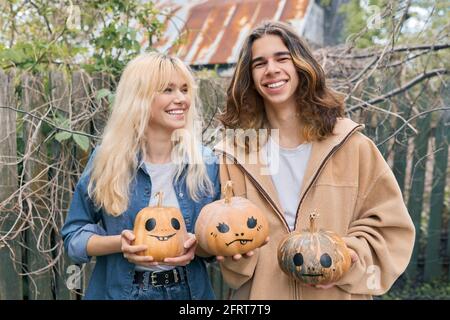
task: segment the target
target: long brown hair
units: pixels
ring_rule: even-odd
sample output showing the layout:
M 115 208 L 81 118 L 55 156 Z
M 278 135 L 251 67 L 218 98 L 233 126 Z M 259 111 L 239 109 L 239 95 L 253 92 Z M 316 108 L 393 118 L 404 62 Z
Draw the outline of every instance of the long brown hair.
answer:
M 325 75 L 323 70 L 319 64 L 314 58 L 310 50 L 306 44 L 293 29 L 286 23 L 271 21 L 265 21 L 258 26 L 248 35 L 240 52 L 237 64 L 230 84 L 227 91 L 227 103 L 224 112 L 218 118 L 226 128 L 239 129 L 259 129 L 265 126 L 267 119 L 263 99 L 254 86 L 251 67 L 252 53 L 252 46 L 254 41 L 266 35 L 274 35 L 279 37 L 287 47 L 299 76 L 299 83 L 296 93 L 299 118 L 303 125 L 303 136 L 308 141 L 324 139 L 332 133 L 338 117 L 342 117 L 344 112 L 343 96 L 326 86 Z

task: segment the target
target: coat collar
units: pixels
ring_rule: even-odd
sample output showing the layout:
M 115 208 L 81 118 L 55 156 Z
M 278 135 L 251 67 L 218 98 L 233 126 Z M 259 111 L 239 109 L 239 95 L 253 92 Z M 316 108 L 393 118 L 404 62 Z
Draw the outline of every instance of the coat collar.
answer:
M 305 173 L 299 198 L 301 202 L 309 188 L 312 184 L 331 155 L 344 144 L 353 133 L 364 128 L 364 125 L 356 123 L 350 119 L 346 118 L 340 118 L 336 123 L 332 135 L 326 139 L 321 141 L 313 141 L 312 146 L 311 155 Z M 261 162 L 258 151 L 252 151 L 247 154 L 240 148 L 234 146 L 232 139 L 225 138 L 214 147 L 214 151 L 224 155 L 235 163 L 239 165 L 247 172 L 251 179 L 258 183 L 262 190 L 259 190 L 266 193 L 269 197 L 275 210 L 282 215 L 283 211 L 270 175 L 265 173 L 267 169 L 265 164 Z

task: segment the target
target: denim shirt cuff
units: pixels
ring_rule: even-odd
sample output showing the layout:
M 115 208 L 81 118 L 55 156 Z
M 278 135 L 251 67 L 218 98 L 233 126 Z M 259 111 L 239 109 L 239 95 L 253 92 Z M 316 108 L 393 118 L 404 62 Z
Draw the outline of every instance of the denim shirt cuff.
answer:
M 104 229 L 100 225 L 96 224 L 87 224 L 81 228 L 75 233 L 70 241 L 68 248 L 68 254 L 75 262 L 80 263 L 86 263 L 90 261 L 91 257 L 87 255 L 87 245 L 88 241 L 92 235 L 99 235 L 103 236 L 107 234 Z

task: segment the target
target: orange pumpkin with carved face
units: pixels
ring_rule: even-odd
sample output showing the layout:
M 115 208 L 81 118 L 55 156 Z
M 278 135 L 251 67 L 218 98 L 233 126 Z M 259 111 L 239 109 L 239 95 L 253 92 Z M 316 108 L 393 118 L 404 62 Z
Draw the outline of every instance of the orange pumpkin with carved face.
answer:
M 282 271 L 292 278 L 304 284 L 319 285 L 324 285 L 333 283 L 339 280 L 349 269 L 351 265 L 351 255 L 343 239 L 334 232 L 325 230 L 316 230 L 315 221 L 317 214 L 313 212 L 310 216 L 310 229 L 299 232 L 294 232 L 286 236 L 280 243 L 278 249 L 278 262 Z
M 181 256 L 184 251 L 184 243 L 188 237 L 184 219 L 179 209 L 172 207 L 162 207 L 163 192 L 160 192 L 156 195 L 159 197 L 157 206 L 144 208 L 137 215 L 135 219 L 134 230 L 135 239 L 132 245 L 140 245 L 144 244 L 148 246 L 147 250 L 137 253 L 138 255 L 147 256 L 152 256 L 155 261 L 162 262 L 165 258 Z
M 232 197 L 232 182 L 228 181 L 225 186 L 225 198 L 220 200 L 215 201 L 203 207 L 200 213 L 195 226 L 195 233 L 200 247 L 205 251 L 212 255 L 227 256 L 232 256 L 236 254 L 242 254 L 261 246 L 269 234 L 269 225 L 267 219 L 257 206 L 247 199 L 240 197 Z

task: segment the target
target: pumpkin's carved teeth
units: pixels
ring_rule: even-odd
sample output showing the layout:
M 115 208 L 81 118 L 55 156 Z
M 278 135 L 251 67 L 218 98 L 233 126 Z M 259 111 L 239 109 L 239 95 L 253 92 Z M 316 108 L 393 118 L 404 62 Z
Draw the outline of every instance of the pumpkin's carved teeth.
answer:
M 248 243 L 248 242 L 252 242 L 254 240 L 252 239 L 236 239 L 228 243 L 226 243 L 226 246 L 228 246 L 237 241 L 239 241 L 241 245 L 244 245 Z
M 157 238 L 160 241 L 166 241 L 168 240 L 176 234 L 176 233 L 166 236 L 162 236 L 150 235 L 149 236 Z

